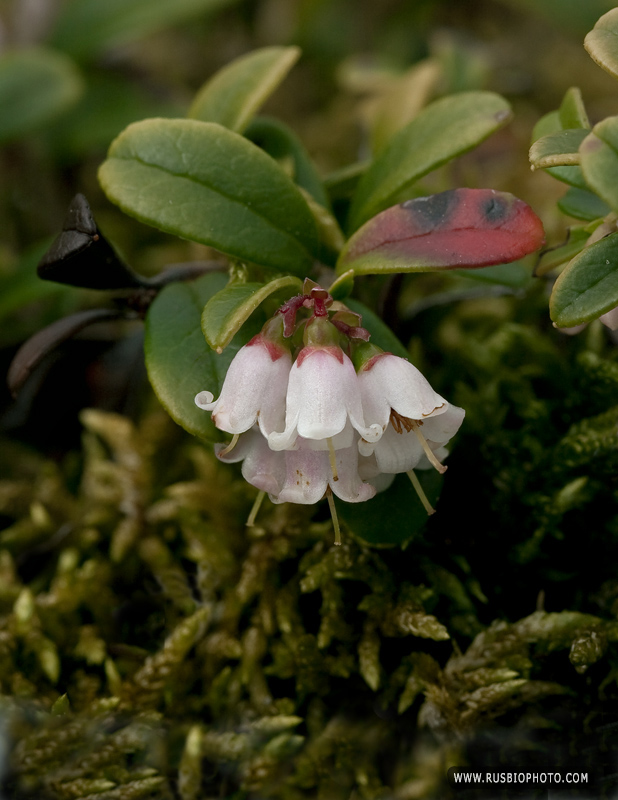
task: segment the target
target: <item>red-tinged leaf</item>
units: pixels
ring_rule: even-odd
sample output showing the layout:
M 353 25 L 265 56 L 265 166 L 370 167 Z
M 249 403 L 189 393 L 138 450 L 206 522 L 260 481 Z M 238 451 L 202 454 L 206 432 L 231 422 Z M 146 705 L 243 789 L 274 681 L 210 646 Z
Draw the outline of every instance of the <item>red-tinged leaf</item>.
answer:
M 457 189 L 426 197 L 416 198 L 385 210 L 368 221 L 350 238 L 339 259 L 337 269 L 339 273 L 352 269 L 357 274 L 426 271 L 449 269 L 475 268 L 511 262 L 537 250 L 544 244 L 544 233 L 541 221 L 528 205 L 511 194 L 487 189 Z

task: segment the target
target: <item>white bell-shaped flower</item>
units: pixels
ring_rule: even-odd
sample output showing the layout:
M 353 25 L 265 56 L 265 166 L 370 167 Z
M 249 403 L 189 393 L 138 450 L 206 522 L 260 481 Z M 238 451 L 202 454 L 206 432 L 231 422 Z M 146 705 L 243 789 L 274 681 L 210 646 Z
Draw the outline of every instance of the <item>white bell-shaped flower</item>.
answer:
M 418 369 L 405 359 L 380 351 L 372 345 L 367 345 L 361 355 L 362 361 L 358 377 L 364 415 L 367 424 L 379 424 L 384 432 L 379 441 L 371 442 L 364 439 L 359 440 L 359 450 L 363 456 L 374 455 L 378 472 L 389 474 L 409 471 L 420 465 L 426 460 L 441 472 L 445 470 L 439 459 L 446 453 L 442 448 L 458 430 L 463 420 L 465 411 L 450 404 L 434 390 Z
M 264 436 L 282 427 L 285 417 L 285 404 L 288 381 L 292 361 L 290 352 L 276 328 L 281 329 L 282 321 L 278 318 L 268 322 L 262 332 L 240 349 L 232 361 L 226 375 L 219 398 L 215 401 L 211 392 L 207 391 L 200 392 L 194 399 L 200 409 L 212 412 L 212 420 L 218 429 L 234 434 L 245 433 L 257 422 Z
M 392 411 L 404 418 L 420 420 L 443 413 L 448 405 L 447 401 L 435 392 L 427 380 L 415 366 L 405 359 L 386 352 L 378 352 L 363 364 L 358 374 L 359 384 L 365 420 L 372 423 L 377 423 L 385 430 L 390 420 Z M 377 349 L 371 344 L 367 348 Z
M 276 450 L 296 449 L 298 436 L 311 441 L 310 447 L 316 451 L 351 447 L 355 438 L 354 429 L 368 441 L 376 441 L 383 431 L 378 424 L 365 426 L 356 370 L 351 361 L 338 344 L 338 331 L 325 318 L 313 319 L 307 329 L 309 334 L 307 344 L 300 352 L 290 371 L 286 400 L 285 427 L 283 431 L 270 433 L 268 437 L 270 447 Z

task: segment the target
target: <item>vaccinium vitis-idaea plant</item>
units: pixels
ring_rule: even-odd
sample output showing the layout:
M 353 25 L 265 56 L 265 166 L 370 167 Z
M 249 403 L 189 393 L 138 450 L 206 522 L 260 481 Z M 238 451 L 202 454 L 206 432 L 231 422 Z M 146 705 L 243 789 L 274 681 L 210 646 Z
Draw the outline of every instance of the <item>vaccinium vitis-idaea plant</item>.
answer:
M 257 109 L 299 57 L 298 48 L 270 47 L 251 53 L 230 64 L 200 90 L 186 119 L 149 119 L 131 125 L 115 139 L 98 175 L 107 197 L 129 215 L 164 231 L 211 247 L 228 257 L 229 276 L 210 272 L 199 277 L 191 269 L 149 282 L 126 278 L 134 292 L 120 313 L 146 317 L 146 369 L 157 396 L 176 422 L 204 441 L 219 442 L 223 430 L 235 438 L 217 450 L 220 460 L 241 461 L 246 479 L 277 502 L 313 503 L 326 494 L 334 509 L 332 493 L 348 501 L 364 501 L 384 489 L 385 516 L 400 515 L 391 527 L 402 542 L 421 526 L 440 490 L 432 480 L 426 492 L 412 470 L 433 464 L 441 473 L 445 446 L 461 424 L 464 412 L 446 403 L 407 359 L 407 351 L 373 310 L 349 298 L 358 275 L 478 268 L 515 261 L 539 248 L 545 239 L 540 220 L 526 204 L 508 193 L 487 189 L 456 189 L 424 197 L 419 183 L 427 174 L 477 145 L 510 120 L 510 105 L 494 92 L 470 91 L 436 99 L 395 132 L 369 163 L 325 183 L 296 135 L 283 124 L 254 116 Z M 88 270 L 66 268 L 75 254 L 71 248 L 46 260 L 44 277 L 82 285 L 94 285 Z M 393 476 L 404 471 L 413 479 L 417 494 L 408 486 L 404 500 Z M 372 541 L 390 541 L 388 535 L 366 529 L 355 532 Z M 89 232 L 87 245 L 94 253 L 101 236 Z M 119 288 L 117 264 L 112 288 Z M 97 288 L 105 288 L 105 278 L 95 281 Z

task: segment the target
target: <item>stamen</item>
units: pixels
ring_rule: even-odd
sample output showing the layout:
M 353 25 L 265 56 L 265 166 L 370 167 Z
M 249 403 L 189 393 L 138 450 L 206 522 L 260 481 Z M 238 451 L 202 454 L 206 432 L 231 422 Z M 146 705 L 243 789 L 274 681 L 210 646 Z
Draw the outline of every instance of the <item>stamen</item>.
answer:
M 327 486 L 326 495 L 329 505 L 334 528 L 335 538 L 334 544 L 338 547 L 342 545 L 341 533 L 334 500 L 330 486 Z
M 396 432 L 397 434 L 402 434 L 404 429 L 408 432 L 416 425 L 423 425 L 422 421 L 416 421 L 401 415 L 393 409 L 391 409 L 390 420 L 391 424 Z
M 431 505 L 416 475 L 412 469 L 407 474 L 420 500 L 428 515 L 431 515 L 435 513 L 435 509 Z
M 402 434 L 401 417 L 393 410 L 391 410 L 390 421 L 394 429 L 398 434 Z
M 250 513 L 247 519 L 246 523 L 246 527 L 253 527 L 256 518 L 265 496 L 267 492 L 260 491 L 257 496 L 255 500 Z
M 447 470 L 447 467 L 442 464 L 431 449 L 427 441 L 421 432 L 417 424 L 414 424 L 413 429 L 419 440 L 428 459 L 433 466 L 442 474 Z
M 338 474 L 336 460 L 336 455 L 333 443 L 331 437 L 327 437 L 327 441 L 329 453 L 329 459 L 334 482 L 335 481 L 338 481 Z
M 240 434 L 234 434 L 232 439 L 230 443 L 217 454 L 220 456 L 224 456 L 231 452 L 236 445 L 239 439 Z

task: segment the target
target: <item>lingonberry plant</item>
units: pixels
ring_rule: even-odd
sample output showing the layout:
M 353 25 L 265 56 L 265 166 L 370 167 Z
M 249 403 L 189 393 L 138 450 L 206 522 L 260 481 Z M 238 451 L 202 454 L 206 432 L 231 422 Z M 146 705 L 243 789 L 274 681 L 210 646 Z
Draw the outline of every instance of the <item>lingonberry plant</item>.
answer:
M 436 99 L 394 135 L 370 164 L 359 164 L 337 213 L 315 166 L 294 134 L 280 123 L 254 117 L 256 110 L 300 56 L 297 47 L 272 47 L 253 52 L 226 67 L 203 87 L 191 105 L 187 119 L 149 119 L 130 125 L 112 144 L 98 175 L 107 197 L 127 213 L 162 230 L 210 246 L 229 258 L 229 277 L 208 273 L 188 283 L 195 271 L 172 271 L 146 282 L 121 263 L 99 233 L 83 199 L 74 201 L 63 235 L 40 265 L 41 277 L 96 288 L 132 288 L 119 313 L 142 313 L 146 323 L 146 365 L 154 390 L 173 418 L 195 436 L 216 442 L 223 431 L 233 435 L 232 442 L 217 449 L 220 460 L 243 461 L 243 476 L 274 502 L 314 503 L 325 497 L 329 500 L 339 544 L 339 527 L 332 494 L 354 504 L 384 493 L 381 531 L 357 519 L 354 531 L 364 539 L 385 543 L 405 540 L 421 526 L 439 495 L 439 481 L 412 471 L 432 464 L 441 475 L 445 446 L 461 425 L 464 413 L 436 394 L 382 320 L 355 300 L 344 306 L 358 275 L 479 268 L 512 262 L 537 250 L 544 242 L 543 225 L 529 206 L 509 193 L 486 189 L 455 189 L 424 197 L 419 179 L 479 143 L 510 121 L 509 103 L 493 92 L 471 91 Z M 25 373 L 40 351 L 100 317 L 96 309 L 63 322 L 31 343 L 13 371 Z M 396 473 L 406 473 L 415 489 L 391 486 Z M 81 270 L 85 250 L 99 259 Z M 201 412 L 212 411 L 212 422 Z

